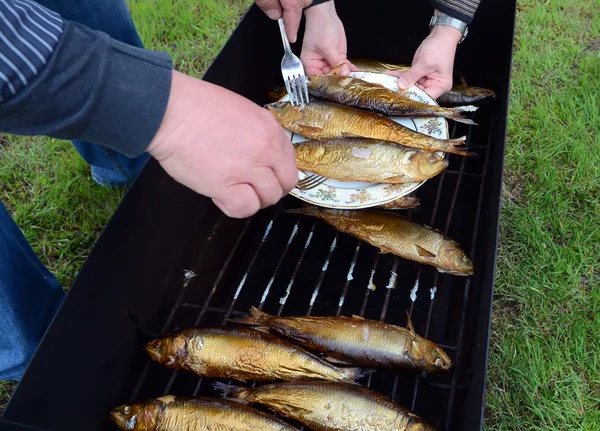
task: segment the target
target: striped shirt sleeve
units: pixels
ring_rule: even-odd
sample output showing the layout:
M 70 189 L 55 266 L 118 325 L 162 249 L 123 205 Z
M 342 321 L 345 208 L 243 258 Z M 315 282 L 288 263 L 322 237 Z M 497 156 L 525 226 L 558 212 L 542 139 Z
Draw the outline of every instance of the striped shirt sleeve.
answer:
M 474 16 L 480 3 L 480 0 L 429 0 L 434 8 L 448 15 L 461 20 L 470 25 L 473 20 Z
M 0 102 L 8 100 L 29 84 L 45 65 L 55 49 L 63 30 L 63 20 L 58 14 L 30 0 L 0 0 Z

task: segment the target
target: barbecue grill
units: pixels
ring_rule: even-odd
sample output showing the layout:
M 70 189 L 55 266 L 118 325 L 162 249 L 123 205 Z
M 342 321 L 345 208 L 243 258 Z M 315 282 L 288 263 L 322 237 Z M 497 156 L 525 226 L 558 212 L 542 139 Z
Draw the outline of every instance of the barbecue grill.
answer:
M 483 0 L 469 36 L 459 49 L 455 65 L 470 84 L 496 89 L 498 97 L 473 114 L 478 126 L 471 127 L 450 121 L 452 137 L 466 135 L 478 158 L 450 155 L 450 168 L 416 191 L 422 205 L 406 214 L 414 220 L 439 229 L 461 244 L 477 266 L 474 277 L 455 277 L 394 256 L 378 254 L 376 249 L 315 219 L 285 213 L 285 209 L 302 205 L 292 196 L 246 220 L 228 219 L 207 199 L 174 182 L 154 160 L 149 163 L 123 201 L 96 244 L 5 411 L 0 426 L 1 430 L 116 430 L 107 413 L 118 404 L 169 394 L 215 396 L 209 379 L 201 379 L 189 373 L 170 370 L 151 361 L 141 349 L 152 337 L 192 325 L 220 324 L 256 306 L 269 313 L 285 315 L 357 315 L 405 326 L 408 312 L 418 333 L 442 345 L 457 365 L 451 373 L 427 374 L 379 371 L 360 381 L 410 408 L 440 430 L 480 430 L 482 426 L 497 240 L 514 22 L 515 1 Z M 346 26 L 351 57 L 369 57 L 392 62 L 408 62 L 426 33 L 431 8 L 426 1 L 399 2 L 347 0 L 338 4 L 339 13 Z M 264 105 L 267 91 L 281 82 L 278 68 L 281 48 L 276 26 L 253 5 L 204 77 Z

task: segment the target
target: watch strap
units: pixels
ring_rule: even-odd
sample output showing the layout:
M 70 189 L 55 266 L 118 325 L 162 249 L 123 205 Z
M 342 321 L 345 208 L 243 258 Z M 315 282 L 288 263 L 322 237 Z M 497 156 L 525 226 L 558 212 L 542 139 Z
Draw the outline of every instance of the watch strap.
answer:
M 461 32 L 463 36 L 459 43 L 462 43 L 466 37 L 468 33 L 468 25 L 464 22 L 458 19 L 449 16 L 439 15 L 432 15 L 430 22 L 430 28 L 436 25 L 445 25 L 450 26 L 455 28 Z

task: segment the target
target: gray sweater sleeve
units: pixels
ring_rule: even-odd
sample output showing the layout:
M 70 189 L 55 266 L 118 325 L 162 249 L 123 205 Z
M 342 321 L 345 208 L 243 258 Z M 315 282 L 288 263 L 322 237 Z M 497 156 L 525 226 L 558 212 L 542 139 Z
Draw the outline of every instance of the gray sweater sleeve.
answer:
M 54 15 L 32 24 L 36 11 L 42 15 L 42 10 L 28 10 L 23 0 L 1 0 L 1 4 L 12 6 L 18 12 L 18 5 L 29 12 L 30 22 L 25 14 L 9 24 L 0 13 L 0 34 L 15 34 L 9 26 L 21 31 L 21 39 L 38 42 L 36 52 L 14 45 L 21 55 L 12 62 L 15 52 L 6 42 L 0 45 L 0 131 L 24 135 L 44 135 L 64 139 L 79 139 L 97 143 L 134 157 L 144 152 L 157 131 L 165 112 L 171 87 L 172 65 L 169 55 L 129 46 L 112 39 L 106 34 L 92 30 Z M 29 7 L 35 8 L 40 6 L 29 1 Z M 29 32 L 22 29 L 29 26 Z
M 429 0 L 434 8 L 448 15 L 461 20 L 469 24 L 471 24 L 480 2 L 480 0 Z

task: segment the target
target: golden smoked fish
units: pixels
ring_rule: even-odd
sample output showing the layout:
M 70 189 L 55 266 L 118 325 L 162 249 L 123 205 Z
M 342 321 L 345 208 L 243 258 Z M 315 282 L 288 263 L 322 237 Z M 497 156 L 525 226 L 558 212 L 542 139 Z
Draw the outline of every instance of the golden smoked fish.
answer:
M 385 396 L 360 385 L 328 382 L 287 382 L 276 384 L 271 384 L 252 388 L 238 387 L 217 383 L 213 386 L 227 397 L 244 402 L 263 405 L 287 418 L 295 420 L 315 431 L 436 431 L 432 426 L 406 408 Z
M 191 328 L 151 341 L 146 347 L 147 353 L 157 362 L 169 368 L 186 370 L 203 377 L 235 379 L 241 381 L 313 380 L 349 381 L 361 377 L 362 371 L 356 368 L 339 368 L 292 344 L 275 336 L 248 328 L 212 327 L 208 328 Z
M 304 207 L 296 210 L 287 210 L 288 213 L 307 215 L 319 218 L 331 225 L 339 231 L 352 235 L 380 249 L 382 253 L 390 253 L 424 264 L 436 267 L 439 272 L 463 276 L 473 275 L 474 271 L 473 264 L 458 244 L 438 231 L 426 226 L 415 223 L 397 214 L 388 211 L 366 210 L 338 210 L 315 207 Z
M 307 82 L 309 93 L 315 97 L 348 106 L 366 109 L 390 116 L 427 117 L 442 117 L 466 124 L 475 124 L 472 120 L 462 116 L 462 112 L 472 112 L 478 109 L 474 106 L 465 106 L 450 108 L 445 108 L 416 101 L 396 91 L 391 90 L 381 85 L 368 82 L 357 78 L 332 74 L 325 75 L 311 75 Z
M 159 398 L 153 399 L 138 403 L 121 405 L 113 410 L 110 415 L 111 419 L 121 430 L 144 431 L 200 431 L 204 430 L 243 431 L 297 431 L 297 429 L 273 416 L 236 402 L 212 398 L 182 398 L 169 395 Z
M 392 120 L 377 114 L 354 108 L 312 99 L 309 104 L 302 106 L 294 106 L 287 102 L 276 102 L 266 105 L 267 109 L 271 112 L 282 126 L 291 132 L 299 134 L 309 139 L 318 140 L 336 138 L 361 137 L 394 142 L 408 147 L 435 152 L 439 151 L 463 155 L 472 155 L 464 145 L 465 137 L 447 140 L 435 138 L 412 130 L 399 124 Z
M 368 320 L 360 317 L 328 316 L 288 317 L 272 316 L 252 306 L 250 318 L 234 320 L 238 323 L 267 327 L 276 333 L 311 350 L 346 363 L 367 368 L 398 369 L 408 369 L 418 371 L 436 372 L 449 370 L 453 364 L 449 357 L 440 346 L 416 334 L 409 318 L 408 329 L 374 320 Z
M 297 168 L 342 181 L 358 181 L 393 184 L 418 182 L 432 178 L 444 170 L 448 165 L 448 161 L 442 156 L 430 152 L 402 146 L 395 143 L 364 138 L 337 139 L 306 141 L 294 144 Z

